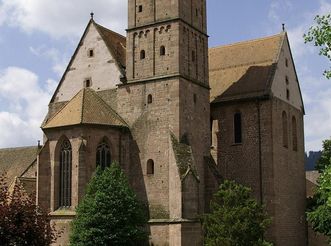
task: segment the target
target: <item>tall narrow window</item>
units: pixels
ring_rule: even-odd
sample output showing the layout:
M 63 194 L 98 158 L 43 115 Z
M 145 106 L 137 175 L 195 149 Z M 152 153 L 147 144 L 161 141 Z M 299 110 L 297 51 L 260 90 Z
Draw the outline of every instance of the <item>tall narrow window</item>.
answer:
M 161 46 L 160 49 L 160 56 L 165 56 L 166 52 L 165 46 Z
M 292 140 L 293 150 L 296 151 L 298 150 L 298 146 L 297 133 L 297 124 L 296 119 L 293 115 L 292 120 Z
M 145 59 L 146 55 L 145 50 L 141 50 L 140 54 L 140 58 L 141 60 Z
M 235 144 L 242 143 L 242 120 L 241 113 L 236 113 L 234 116 L 234 140 Z
M 153 175 L 154 173 L 154 161 L 151 159 L 150 158 L 147 162 L 147 174 L 149 175 Z
M 151 94 L 149 94 L 147 99 L 147 103 L 150 104 L 153 102 L 153 98 Z
M 104 139 L 98 146 L 97 148 L 96 155 L 96 165 L 101 167 L 103 170 L 111 165 L 111 154 L 109 146 Z
M 288 148 L 288 122 L 287 115 L 285 111 L 283 111 L 282 116 L 282 123 L 283 139 L 283 147 Z
M 94 57 L 94 50 L 93 49 L 89 49 L 88 52 L 88 57 Z
M 138 12 L 142 12 L 143 11 L 143 7 L 144 6 L 140 5 L 138 7 Z
M 192 62 L 195 62 L 196 60 L 196 54 L 194 50 L 192 50 L 192 55 L 191 59 L 192 57 Z
M 288 89 L 286 89 L 286 94 L 287 100 L 290 100 L 290 90 Z
M 71 205 L 71 197 L 72 181 L 71 183 L 72 175 L 72 148 L 70 143 L 68 139 L 64 140 L 61 146 L 60 153 L 60 176 L 59 203 L 59 207 L 61 208 L 70 207 Z

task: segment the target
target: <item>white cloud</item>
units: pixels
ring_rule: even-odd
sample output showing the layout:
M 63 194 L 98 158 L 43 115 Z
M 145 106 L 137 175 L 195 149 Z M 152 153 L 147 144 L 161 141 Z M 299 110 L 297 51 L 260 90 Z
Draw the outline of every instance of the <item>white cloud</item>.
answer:
M 0 99 L 9 107 L 4 111 L 0 111 L 0 126 L 1 132 L 0 147 L 6 147 L 16 145 L 25 145 L 36 144 L 37 139 L 41 139 L 42 135 L 40 128 L 40 125 L 47 112 L 47 106 L 51 97 L 51 93 L 56 85 L 55 81 L 51 80 L 46 81 L 45 89 L 41 88 L 39 84 L 37 75 L 28 70 L 16 67 L 10 67 L 0 72 Z
M 82 33 L 82 29 L 89 19 L 89 13 L 94 10 L 95 13 L 95 20 L 115 31 L 123 33 L 126 27 L 127 17 L 127 1 L 123 0 L 89 0 L 85 1 L 77 0 L 59 0 L 55 1 L 45 0 L 3 0 L 0 3 L 0 25 L 5 24 L 20 28 L 24 31 L 30 33 L 36 31 L 41 31 L 57 38 L 65 37 L 80 36 Z

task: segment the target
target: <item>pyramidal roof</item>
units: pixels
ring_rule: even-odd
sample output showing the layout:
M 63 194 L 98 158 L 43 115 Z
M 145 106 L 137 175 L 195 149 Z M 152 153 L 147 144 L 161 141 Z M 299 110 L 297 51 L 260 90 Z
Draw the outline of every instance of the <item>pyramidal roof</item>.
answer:
M 128 126 L 124 120 L 103 100 L 95 93 L 92 89 L 84 88 L 73 97 L 62 109 L 46 122 L 42 127 L 43 129 L 47 129 L 59 127 L 76 125 L 83 124 L 105 125 L 126 127 Z

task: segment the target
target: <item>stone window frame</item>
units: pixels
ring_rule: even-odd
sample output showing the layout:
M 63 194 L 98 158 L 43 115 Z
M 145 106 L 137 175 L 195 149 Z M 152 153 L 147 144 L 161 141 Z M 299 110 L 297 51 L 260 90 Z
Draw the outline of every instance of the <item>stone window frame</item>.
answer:
M 112 162 L 112 155 L 111 146 L 107 138 L 105 136 L 99 143 L 97 146 L 96 151 L 96 167 L 100 166 L 102 170 L 106 169 L 106 168 L 111 166 Z
M 153 159 L 149 159 L 147 162 L 146 170 L 146 174 L 149 175 L 154 175 L 155 173 L 155 164 Z
M 160 56 L 165 56 L 166 54 L 166 49 L 164 45 L 163 44 L 160 48 Z
M 59 142 L 60 144 L 60 148 L 58 153 L 59 157 L 59 165 L 58 172 L 59 170 L 58 183 L 58 207 L 59 209 L 66 208 L 70 208 L 72 204 L 72 146 L 69 139 L 65 137 Z
M 242 113 L 239 111 L 238 111 L 234 113 L 233 118 L 233 130 L 234 144 L 237 145 L 244 143 L 243 142 L 243 136 L 242 117 Z
M 282 140 L 283 146 L 284 148 L 288 148 L 288 119 L 287 114 L 284 110 L 282 113 Z

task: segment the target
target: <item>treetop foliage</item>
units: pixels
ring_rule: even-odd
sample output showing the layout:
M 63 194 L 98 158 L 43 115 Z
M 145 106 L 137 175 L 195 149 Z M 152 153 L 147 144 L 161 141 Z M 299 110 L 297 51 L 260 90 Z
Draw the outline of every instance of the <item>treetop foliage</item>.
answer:
M 323 141 L 323 147 L 322 154 L 320 158 L 317 162 L 316 168 L 319 172 L 323 172 L 327 166 L 331 165 L 331 139 L 328 139 Z
M 76 217 L 72 224 L 72 233 L 70 237 L 70 242 L 72 246 L 92 246 L 97 245 L 101 246 L 116 245 L 138 245 L 143 242 L 148 238 L 146 233 L 147 215 L 143 207 L 138 201 L 133 191 L 130 187 L 127 179 L 125 175 L 118 164 L 114 163 L 104 170 L 99 167 L 88 185 L 85 196 L 76 209 Z
M 331 14 L 326 14 L 328 15 L 321 15 L 323 16 L 318 15 L 315 17 L 316 25 L 312 26 L 307 33 L 308 34 L 304 34 L 304 39 L 306 43 L 310 42 L 314 42 L 314 46 L 320 47 L 320 51 L 319 54 L 326 57 L 327 58 L 331 61 Z M 331 77 L 331 68 L 328 69 L 330 70 L 324 70 L 324 74 L 329 80 Z
M 214 196 L 211 202 L 211 212 L 203 217 L 203 225 L 205 232 L 205 245 L 212 246 L 224 245 L 225 246 L 256 246 L 273 245 L 263 240 L 263 236 L 268 226 L 271 222 L 262 205 L 258 204 L 255 200 L 251 198 L 251 189 L 247 187 L 237 184 L 232 181 L 225 181 L 219 188 L 217 192 Z

